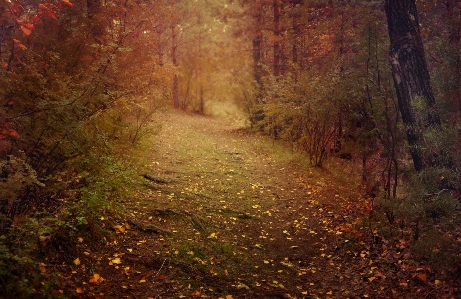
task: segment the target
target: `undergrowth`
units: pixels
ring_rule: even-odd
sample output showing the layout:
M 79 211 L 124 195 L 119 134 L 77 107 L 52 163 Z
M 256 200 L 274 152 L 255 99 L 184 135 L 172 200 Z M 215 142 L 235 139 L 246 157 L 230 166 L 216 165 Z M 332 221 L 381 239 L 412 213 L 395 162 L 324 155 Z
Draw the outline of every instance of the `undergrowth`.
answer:
M 79 238 L 83 238 L 92 246 L 96 247 L 104 243 L 105 238 L 108 234 L 101 223 L 105 215 L 125 211 L 119 201 L 129 194 L 138 176 L 134 172 L 134 166 L 112 156 L 98 157 L 99 162 L 97 176 L 86 171 L 79 174 L 77 180 L 84 182 L 83 186 L 73 192 L 74 197 L 63 199 L 62 205 L 53 209 L 37 211 L 10 219 L 3 215 L 0 224 L 0 298 L 64 298 L 59 289 L 56 273 L 51 273 L 46 264 L 62 261 L 72 262 L 74 255 L 79 249 Z

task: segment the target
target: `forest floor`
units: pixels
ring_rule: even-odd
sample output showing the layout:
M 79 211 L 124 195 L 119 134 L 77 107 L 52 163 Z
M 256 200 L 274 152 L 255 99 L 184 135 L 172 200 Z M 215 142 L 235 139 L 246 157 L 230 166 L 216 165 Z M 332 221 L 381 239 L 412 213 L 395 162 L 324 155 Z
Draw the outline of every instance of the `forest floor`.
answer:
M 82 249 L 74 262 L 57 266 L 62 278 L 61 283 L 65 294 L 73 298 L 372 298 L 450 298 L 457 293 L 452 279 L 450 285 L 446 285 L 443 278 L 435 277 L 432 270 L 409 263 L 410 253 L 404 239 L 391 243 L 382 238 L 374 240 L 371 226 L 364 221 L 361 215 L 366 215 L 370 202 L 362 198 L 363 190 L 357 183 L 357 174 L 351 161 L 331 159 L 324 168 L 309 167 L 305 159 L 286 147 L 263 137 L 247 133 L 229 122 L 213 118 L 169 111 L 157 115 L 163 126 L 159 135 L 152 136 L 150 149 L 142 154 L 145 166 L 139 173 L 146 178 L 143 184 L 136 186 L 137 192 L 123 202 L 124 213 L 103 216 L 103 225 L 114 233 L 105 239 L 105 245 L 95 248 L 82 237 Z

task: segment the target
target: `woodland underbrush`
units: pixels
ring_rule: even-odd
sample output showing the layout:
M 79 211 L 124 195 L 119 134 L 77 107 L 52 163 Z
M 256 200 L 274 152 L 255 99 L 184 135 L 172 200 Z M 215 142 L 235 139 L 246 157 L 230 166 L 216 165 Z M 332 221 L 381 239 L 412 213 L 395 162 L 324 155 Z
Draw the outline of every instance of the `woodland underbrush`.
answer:
M 59 171 L 53 171 L 47 176 L 37 173 L 31 165 L 35 161 L 19 150 L 1 161 L 0 168 L 1 172 L 0 195 L 2 210 L 0 221 L 0 297 L 9 298 L 64 298 L 56 283 L 58 278 L 48 264 L 67 262 L 71 263 L 76 252 L 83 252 L 82 240 L 91 245 L 93 250 L 104 244 L 109 235 L 101 222 L 110 214 L 124 213 L 124 206 L 119 202 L 133 192 L 132 188 L 141 180 L 137 170 L 146 162 L 136 156 L 137 151 L 146 150 L 149 145 L 144 143 L 143 136 L 154 135 L 161 128 L 151 121 L 135 128 L 128 123 L 111 132 L 95 134 L 90 147 L 86 141 L 80 149 L 82 154 L 70 158 L 61 156 L 66 159 Z M 112 125 L 103 122 L 98 125 Z M 101 120 L 108 121 L 108 117 Z
M 133 166 L 114 157 L 105 157 L 100 163 L 101 168 L 97 176 L 86 173 L 79 176 L 78 180 L 85 180 L 84 184 L 77 185 L 75 189 L 71 191 L 72 196 L 61 198 L 59 204 L 34 206 L 27 213 L 16 215 L 12 218 L 2 215 L 1 224 L 0 251 L 0 276 L 1 282 L 0 295 L 6 298 L 62 298 L 60 292 L 56 287 L 56 274 L 47 268 L 47 263 L 61 262 L 66 261 L 71 263 L 76 252 L 84 250 L 81 245 L 82 239 L 94 249 L 104 244 L 108 235 L 101 221 L 108 215 L 115 213 L 123 213 L 123 206 L 119 204 L 119 200 L 130 193 L 130 187 L 137 183 L 133 180 L 139 177 L 135 172 Z

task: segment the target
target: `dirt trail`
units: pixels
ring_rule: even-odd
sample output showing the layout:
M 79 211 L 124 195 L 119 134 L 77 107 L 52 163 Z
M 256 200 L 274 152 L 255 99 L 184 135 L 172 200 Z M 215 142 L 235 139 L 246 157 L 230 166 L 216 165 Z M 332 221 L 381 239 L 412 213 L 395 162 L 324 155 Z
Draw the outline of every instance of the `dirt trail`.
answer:
M 345 170 L 342 177 L 334 177 L 327 171 L 309 167 L 301 157 L 265 138 L 243 133 L 231 124 L 217 119 L 177 112 L 169 112 L 158 115 L 163 127 L 159 135 L 152 138 L 152 148 L 145 158 L 146 167 L 141 171 L 148 182 L 140 187 L 136 197 L 126 201 L 127 218 L 109 219 L 106 225 L 115 226 L 118 232 L 102 252 L 88 254 L 82 258 L 91 268 L 105 279 L 102 283 L 83 285 L 84 295 L 90 298 L 326 298 L 378 298 L 390 291 L 377 281 L 367 280 L 373 273 L 373 262 L 367 251 L 351 250 L 356 244 L 337 229 L 347 217 L 344 207 L 346 197 L 354 197 L 356 186 L 347 185 L 348 175 Z M 74 288 L 82 283 L 76 279 Z

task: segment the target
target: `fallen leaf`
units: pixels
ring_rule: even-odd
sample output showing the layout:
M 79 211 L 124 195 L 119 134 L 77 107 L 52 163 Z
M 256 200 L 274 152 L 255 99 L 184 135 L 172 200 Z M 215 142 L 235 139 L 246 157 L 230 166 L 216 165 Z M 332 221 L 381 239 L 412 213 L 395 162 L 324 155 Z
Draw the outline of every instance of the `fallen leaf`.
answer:
M 117 225 L 113 226 L 113 227 L 117 233 L 119 232 L 124 233 L 125 231 L 125 227 L 121 225 Z
M 32 30 L 27 27 L 23 25 L 21 25 L 20 28 L 26 36 L 30 36 L 32 32 Z
M 121 262 L 120 258 L 116 257 L 116 258 L 110 261 L 114 264 L 121 264 Z
M 82 263 L 80 262 L 79 258 L 77 258 L 73 261 L 74 263 L 74 264 L 78 266 L 79 265 Z
M 216 233 L 212 233 L 206 238 L 212 239 L 213 238 L 217 239 L 217 234 Z
M 84 292 L 82 288 L 78 287 L 76 290 L 77 293 L 79 294 L 83 294 Z
M 427 280 L 427 274 L 425 273 L 421 273 L 419 274 L 418 274 L 415 276 L 419 279 L 424 282 Z
M 99 275 L 100 274 L 94 273 L 90 278 L 89 283 L 96 284 L 98 284 L 105 280 Z

